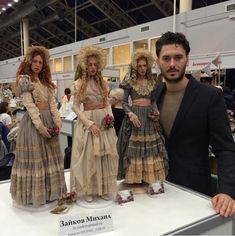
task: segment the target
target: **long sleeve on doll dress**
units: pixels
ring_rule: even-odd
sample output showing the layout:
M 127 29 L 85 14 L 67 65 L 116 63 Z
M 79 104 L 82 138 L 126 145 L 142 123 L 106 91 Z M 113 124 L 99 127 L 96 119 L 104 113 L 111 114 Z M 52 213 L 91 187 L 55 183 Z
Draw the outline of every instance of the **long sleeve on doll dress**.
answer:
M 130 84 L 125 81 L 126 82 L 123 82 L 120 86 L 120 88 L 124 89 L 124 96 L 122 102 L 123 110 L 124 110 L 126 115 L 128 115 L 129 112 L 132 112 L 132 110 L 129 104 L 129 100 L 131 91 L 132 88 L 131 88 Z
M 57 108 L 57 104 L 55 99 L 54 92 L 53 93 L 52 89 L 48 89 L 49 91 L 48 97 L 49 97 L 48 101 L 49 103 L 50 109 L 52 116 L 53 121 L 55 125 L 59 128 L 63 127 L 62 126 L 62 122 L 60 116 L 60 114 Z
M 91 127 L 94 122 L 88 119 L 88 117 L 84 115 L 83 110 L 82 112 L 80 108 L 82 104 L 80 100 L 79 102 L 78 95 L 78 88 L 80 85 L 79 86 L 80 81 L 78 80 L 74 82 L 72 86 L 72 89 L 71 89 L 74 94 L 74 98 L 72 110 L 73 108 L 73 110 L 76 114 L 78 118 L 84 125 L 87 129 Z
M 44 127 L 44 126 L 40 118 L 40 115 L 39 110 L 36 105 L 34 101 L 32 96 L 32 92 L 34 89 L 33 85 L 30 81 L 30 77 L 27 75 L 21 75 L 19 81 L 19 85 L 20 95 L 22 95 L 22 101 L 28 112 L 30 117 L 31 117 L 32 121 L 36 128 L 36 129 L 41 130 L 39 129 Z

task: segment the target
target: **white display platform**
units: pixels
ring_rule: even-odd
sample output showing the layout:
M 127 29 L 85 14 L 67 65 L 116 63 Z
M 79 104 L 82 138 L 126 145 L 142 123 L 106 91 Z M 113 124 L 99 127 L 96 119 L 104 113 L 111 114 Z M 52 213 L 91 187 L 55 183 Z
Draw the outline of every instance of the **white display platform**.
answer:
M 220 221 L 225 219 L 216 214 L 211 205 L 210 199 L 200 195 L 198 195 L 170 184 L 166 182 L 165 187 L 165 193 L 158 197 L 152 198 L 145 194 L 138 195 L 134 195 L 135 201 L 119 205 L 114 202 L 106 209 L 111 209 L 113 215 L 114 231 L 100 234 L 98 235 L 107 236 L 149 236 L 167 234 L 169 231 L 171 235 L 175 231 L 186 228 L 190 228 L 194 225 L 197 225 L 206 220 L 215 218 Z M 18 209 L 13 207 L 9 190 L 10 182 L 5 182 L 0 185 L 0 221 L 1 223 L 0 236 L 7 236 L 11 235 L 18 236 L 49 236 L 58 235 L 59 215 L 52 214 L 47 211 L 41 212 L 30 212 Z M 65 215 L 73 215 L 79 213 L 87 213 L 96 211 L 93 209 L 87 209 L 74 204 L 71 210 Z M 66 180 L 69 184 L 69 171 L 66 174 Z M 191 230 L 186 233 L 192 234 Z M 228 217 L 229 222 L 233 222 Z

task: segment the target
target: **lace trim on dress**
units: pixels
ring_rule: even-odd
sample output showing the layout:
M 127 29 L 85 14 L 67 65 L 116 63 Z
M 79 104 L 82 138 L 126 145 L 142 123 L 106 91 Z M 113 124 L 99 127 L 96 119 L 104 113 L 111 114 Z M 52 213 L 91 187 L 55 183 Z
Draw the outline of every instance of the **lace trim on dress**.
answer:
M 142 83 L 137 79 L 131 79 L 129 83 L 130 83 L 131 87 L 137 92 L 137 94 L 144 96 L 149 95 L 153 90 L 155 86 L 156 82 L 155 80 L 151 79 L 145 79 L 141 81 Z

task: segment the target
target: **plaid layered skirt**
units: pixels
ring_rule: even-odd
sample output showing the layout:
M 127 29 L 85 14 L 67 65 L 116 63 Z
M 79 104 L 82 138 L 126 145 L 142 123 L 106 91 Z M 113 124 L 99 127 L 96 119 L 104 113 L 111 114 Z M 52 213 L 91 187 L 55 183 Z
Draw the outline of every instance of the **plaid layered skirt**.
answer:
M 43 138 L 33 124 L 27 111 L 21 121 L 16 142 L 16 158 L 12 168 L 10 192 L 13 199 L 20 205 L 28 205 L 39 206 L 58 199 L 62 196 L 62 193 L 66 192 L 66 186 L 65 182 L 63 160 L 59 144 L 58 136 L 47 139 Z M 40 117 L 44 125 L 49 128 L 53 126 L 52 116 L 49 110 L 40 110 Z
M 164 141 L 160 131 L 156 129 L 152 120 L 148 116 L 152 109 L 151 106 L 142 107 L 144 106 L 132 106 L 132 110 L 138 117 L 141 123 L 141 127 L 139 128 L 134 127 L 128 116 L 124 118 L 119 134 L 117 147 L 119 156 L 119 162 L 118 179 L 125 179 L 125 183 L 140 183 L 144 182 L 149 183 L 153 183 L 159 180 L 165 180 L 167 174 L 168 166 L 168 158 L 166 150 L 164 145 Z

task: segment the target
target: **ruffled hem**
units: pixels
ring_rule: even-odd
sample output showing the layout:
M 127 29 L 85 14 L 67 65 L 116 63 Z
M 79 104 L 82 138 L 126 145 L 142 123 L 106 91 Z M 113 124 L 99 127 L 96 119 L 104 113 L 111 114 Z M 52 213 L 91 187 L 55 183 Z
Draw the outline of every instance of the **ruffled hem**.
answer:
M 164 144 L 163 143 L 159 134 L 157 133 L 150 135 L 137 135 L 139 136 L 131 135 L 130 137 L 128 147 L 125 155 L 127 159 L 135 157 L 147 158 L 152 156 L 156 156 L 160 154 L 163 156 L 164 153 L 166 153 Z
M 160 156 L 156 157 L 157 156 L 153 157 L 153 156 L 146 159 L 141 158 L 137 158 L 131 159 L 131 162 L 128 167 L 126 171 L 125 178 L 125 182 L 130 184 L 137 183 L 142 183 L 142 180 L 143 181 L 150 184 L 156 182 L 157 180 L 161 180 L 161 181 L 165 180 L 166 176 L 164 162 Z
M 101 196 L 105 194 L 111 194 L 117 191 L 117 180 L 116 182 L 117 177 L 118 161 L 118 156 L 105 156 L 101 157 L 96 157 L 94 161 L 96 163 L 92 166 L 96 169 L 93 172 L 88 170 L 90 168 L 88 168 L 86 173 L 84 170 L 85 169 L 81 166 L 77 168 L 72 168 L 71 172 L 72 184 L 72 189 L 73 189 L 77 192 L 89 195 L 97 195 Z

